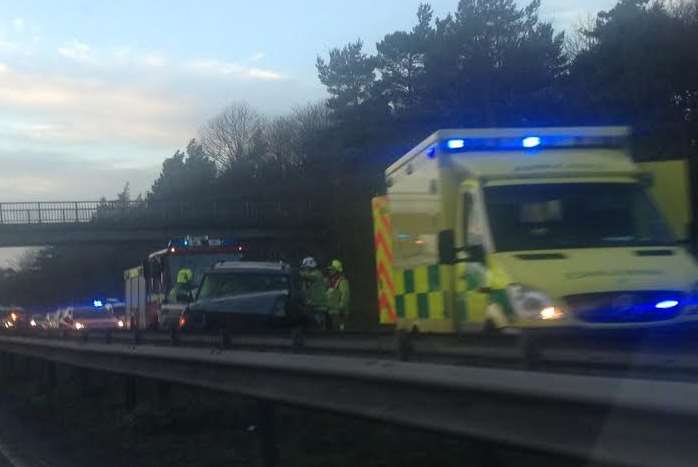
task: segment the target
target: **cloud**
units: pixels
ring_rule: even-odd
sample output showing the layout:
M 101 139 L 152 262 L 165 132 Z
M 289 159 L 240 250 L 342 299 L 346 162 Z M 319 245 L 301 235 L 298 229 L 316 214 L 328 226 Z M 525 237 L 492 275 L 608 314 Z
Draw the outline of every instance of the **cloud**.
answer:
M 0 70 L 0 142 L 6 146 L 9 139 L 14 144 L 48 143 L 63 144 L 83 144 L 88 143 L 117 145 L 135 144 L 165 148 L 177 147 L 182 144 L 183 134 L 192 133 L 198 124 L 195 103 L 185 97 L 179 97 L 163 91 L 114 82 L 104 79 L 73 78 L 57 75 L 36 74 L 13 70 L 7 67 Z
M 20 52 L 24 49 L 19 43 L 11 41 L 4 40 L 0 40 L 0 52 L 9 53 L 15 53 Z
M 142 167 L 121 167 L 121 162 L 119 158 L 94 161 L 70 153 L 54 152 L 18 151 L 10 152 L 0 150 L 0 157 L 3 161 L 3 170 L 0 174 L 0 198 L 3 202 L 24 201 L 96 200 L 102 196 L 113 198 L 123 187 L 126 183 L 130 182 L 133 194 L 145 193 L 159 173 L 160 164 L 152 164 Z
M 82 63 L 92 62 L 94 58 L 91 47 L 84 43 L 74 40 L 66 45 L 57 49 L 59 54 L 69 59 Z
M 214 59 L 198 59 L 186 62 L 186 67 L 194 71 L 211 74 L 216 74 L 224 76 L 233 76 L 241 78 L 264 80 L 271 80 L 275 81 L 285 79 L 281 73 L 271 70 L 247 66 L 233 62 L 225 62 Z
M 253 62 L 257 62 L 260 61 L 266 56 L 265 53 L 261 52 L 255 52 L 249 59 L 249 61 Z
M 126 66 L 139 66 L 154 67 L 158 68 L 166 66 L 168 63 L 166 58 L 162 53 L 151 51 L 146 52 L 134 49 L 128 46 L 119 46 L 106 50 L 102 55 L 104 59 L 101 64 L 105 67 Z
M 23 19 L 18 17 L 13 19 L 12 23 L 13 27 L 16 32 L 23 32 L 25 28 L 25 23 Z
M 147 53 L 142 56 L 142 62 L 146 65 L 153 67 L 162 67 L 166 65 L 166 59 L 162 56 L 156 53 Z

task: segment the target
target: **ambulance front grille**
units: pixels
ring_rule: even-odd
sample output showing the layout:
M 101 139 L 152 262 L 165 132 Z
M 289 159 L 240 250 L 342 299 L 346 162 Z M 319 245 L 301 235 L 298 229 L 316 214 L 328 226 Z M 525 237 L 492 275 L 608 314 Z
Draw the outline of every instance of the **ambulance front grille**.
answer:
M 610 292 L 569 295 L 564 298 L 570 310 L 576 318 L 586 322 L 599 323 L 634 323 L 660 321 L 668 320 L 676 317 L 681 311 L 685 303 L 685 297 L 683 293 L 675 291 L 616 291 Z

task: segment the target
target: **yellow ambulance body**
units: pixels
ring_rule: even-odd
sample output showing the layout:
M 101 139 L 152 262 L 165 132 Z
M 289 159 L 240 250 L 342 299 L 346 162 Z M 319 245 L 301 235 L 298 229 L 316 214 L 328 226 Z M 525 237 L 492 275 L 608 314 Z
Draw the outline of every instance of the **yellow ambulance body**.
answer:
M 698 321 L 698 266 L 676 239 L 684 234 L 688 215 L 680 210 L 668 224 L 653 197 L 650 178 L 632 162 L 627 150 L 628 129 L 621 127 L 586 127 L 578 128 L 479 129 L 439 130 L 385 170 L 388 195 L 373 200 L 380 319 L 383 324 L 395 323 L 399 328 L 427 332 L 456 332 L 549 327 L 602 328 L 646 327 Z M 663 203 L 687 203 L 679 189 Z

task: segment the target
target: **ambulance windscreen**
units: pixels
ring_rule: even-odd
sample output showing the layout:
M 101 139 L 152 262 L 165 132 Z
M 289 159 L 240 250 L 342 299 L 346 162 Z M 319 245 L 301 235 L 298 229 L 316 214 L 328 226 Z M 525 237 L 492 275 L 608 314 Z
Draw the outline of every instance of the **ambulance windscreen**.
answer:
M 664 246 L 673 244 L 674 240 L 665 222 L 652 202 L 640 185 L 632 183 L 564 183 L 556 184 L 494 186 L 485 189 L 486 204 L 496 251 L 510 251 L 627 246 Z

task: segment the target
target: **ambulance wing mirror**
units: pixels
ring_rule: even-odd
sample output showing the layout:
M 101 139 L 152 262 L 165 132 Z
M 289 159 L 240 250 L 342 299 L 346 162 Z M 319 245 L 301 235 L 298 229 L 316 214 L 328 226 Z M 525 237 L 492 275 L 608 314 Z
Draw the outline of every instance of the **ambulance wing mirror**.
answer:
M 648 172 L 643 172 L 639 174 L 638 179 L 639 183 L 645 188 L 648 189 L 653 187 L 654 185 L 654 176 L 652 173 Z
M 454 264 L 456 260 L 455 238 L 454 231 L 449 229 L 450 230 L 443 230 L 438 233 L 438 244 L 439 264 Z
M 486 260 L 486 253 L 484 247 L 481 245 L 472 245 L 465 248 L 464 250 L 467 256 L 466 261 L 470 263 L 479 263 L 484 264 Z

